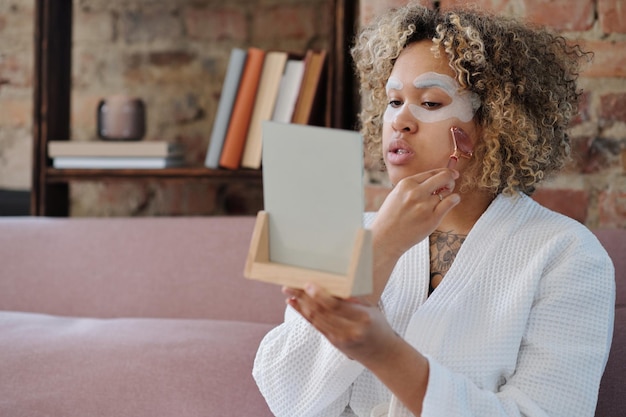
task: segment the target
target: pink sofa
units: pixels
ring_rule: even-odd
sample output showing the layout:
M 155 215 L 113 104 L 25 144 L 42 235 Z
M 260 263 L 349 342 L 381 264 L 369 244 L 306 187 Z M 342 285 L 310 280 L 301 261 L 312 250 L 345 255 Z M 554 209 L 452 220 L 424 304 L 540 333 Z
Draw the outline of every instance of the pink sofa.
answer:
M 0 218 L 0 401 L 0 417 L 57 417 L 114 416 L 153 417 L 272 416 L 251 376 L 252 363 L 260 340 L 271 328 L 282 321 L 285 303 L 279 287 L 244 279 L 243 270 L 254 221 L 252 217 L 64 219 L 63 218 Z
M 252 363 L 259 342 L 265 333 L 282 320 L 284 300 L 277 286 L 246 280 L 242 273 L 254 221 L 252 217 L 131 218 L 83 219 L 22 217 L 0 219 L 0 417 L 70 417 L 97 416 L 168 417 L 267 416 L 271 415 L 251 376 Z M 616 326 L 613 347 L 601 387 L 597 417 L 622 416 L 625 405 L 626 346 L 626 230 L 600 230 L 595 232 L 614 259 L 617 273 Z

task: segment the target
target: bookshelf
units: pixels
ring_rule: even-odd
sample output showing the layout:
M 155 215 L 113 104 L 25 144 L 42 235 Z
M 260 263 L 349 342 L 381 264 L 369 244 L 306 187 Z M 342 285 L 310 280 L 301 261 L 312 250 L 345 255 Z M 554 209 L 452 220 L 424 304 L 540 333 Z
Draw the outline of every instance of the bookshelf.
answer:
M 232 181 L 261 182 L 262 174 L 259 170 L 214 170 L 202 167 L 189 167 L 133 170 L 129 169 L 55 169 L 47 153 L 47 145 L 50 140 L 70 137 L 71 48 L 72 42 L 72 0 L 35 0 L 33 128 L 33 154 L 32 187 L 30 207 L 31 214 L 37 216 L 69 216 L 69 183 L 76 181 L 108 181 L 112 180 L 135 181 Z M 329 50 L 326 90 L 326 126 L 342 128 L 353 128 L 356 102 L 354 91 L 350 90 L 349 75 L 352 69 L 347 61 L 349 43 L 355 20 L 357 0 L 332 0 L 332 6 L 334 10 L 333 34 Z

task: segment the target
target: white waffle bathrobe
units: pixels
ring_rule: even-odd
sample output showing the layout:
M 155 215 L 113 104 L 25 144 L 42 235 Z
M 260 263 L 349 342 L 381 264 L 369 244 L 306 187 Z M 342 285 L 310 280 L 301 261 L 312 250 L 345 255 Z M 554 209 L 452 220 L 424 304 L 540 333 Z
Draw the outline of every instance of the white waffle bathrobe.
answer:
M 499 196 L 475 224 L 443 281 L 429 298 L 429 244 L 427 238 L 405 253 L 396 266 L 382 296 L 383 309 L 391 326 L 429 360 L 430 370 L 427 390 L 423 405 L 422 417 L 481 416 L 547 416 L 554 417 L 593 416 L 599 384 L 608 356 L 613 326 L 615 290 L 613 266 L 608 256 L 591 232 L 579 223 L 542 207 L 526 196 L 515 198 Z M 266 335 L 258 349 L 253 375 L 271 410 L 277 417 L 336 416 L 369 416 L 375 407 L 388 409 L 388 416 L 396 417 L 412 415 L 369 371 L 337 350 L 294 310 L 287 307 L 285 322 Z M 375 214 L 367 214 L 365 222 L 370 225 Z

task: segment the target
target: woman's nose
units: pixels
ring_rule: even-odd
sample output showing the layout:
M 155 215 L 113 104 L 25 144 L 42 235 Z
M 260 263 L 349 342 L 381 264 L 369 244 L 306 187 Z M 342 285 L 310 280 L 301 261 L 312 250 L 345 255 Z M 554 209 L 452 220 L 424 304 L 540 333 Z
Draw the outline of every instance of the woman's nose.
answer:
M 397 131 L 401 131 L 409 133 L 414 133 L 417 129 L 417 121 L 414 116 L 411 112 L 409 108 L 408 104 L 404 104 L 401 108 L 398 108 L 392 120 L 392 128 Z

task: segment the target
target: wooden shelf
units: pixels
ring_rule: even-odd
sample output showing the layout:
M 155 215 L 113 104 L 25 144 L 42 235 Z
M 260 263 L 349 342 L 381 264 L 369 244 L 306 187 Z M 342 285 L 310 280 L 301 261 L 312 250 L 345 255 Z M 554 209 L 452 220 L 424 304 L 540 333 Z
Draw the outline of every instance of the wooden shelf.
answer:
M 151 179 L 158 180 L 213 180 L 217 181 L 240 180 L 257 180 L 261 181 L 263 173 L 259 170 L 218 170 L 201 167 L 182 167 L 159 169 L 59 169 L 51 167 L 47 167 L 46 171 L 47 183 L 66 183 L 70 181 L 126 180 L 136 180 L 140 179 L 147 180 Z
M 133 181 L 261 181 L 262 173 L 258 170 L 214 170 L 202 167 L 192 167 L 157 169 L 58 169 L 51 167 L 51 160 L 47 154 L 47 143 L 54 138 L 70 138 L 71 47 L 72 43 L 72 16 L 73 0 L 35 0 L 35 33 L 33 127 L 33 167 L 31 201 L 31 214 L 41 216 L 69 216 L 69 182 L 76 181 L 128 180 Z M 333 32 L 326 92 L 327 110 L 327 122 L 332 127 L 350 127 L 354 125 L 352 116 L 356 114 L 353 90 L 349 82 L 351 70 L 350 62 L 345 59 L 358 4 L 353 0 L 332 0 Z

